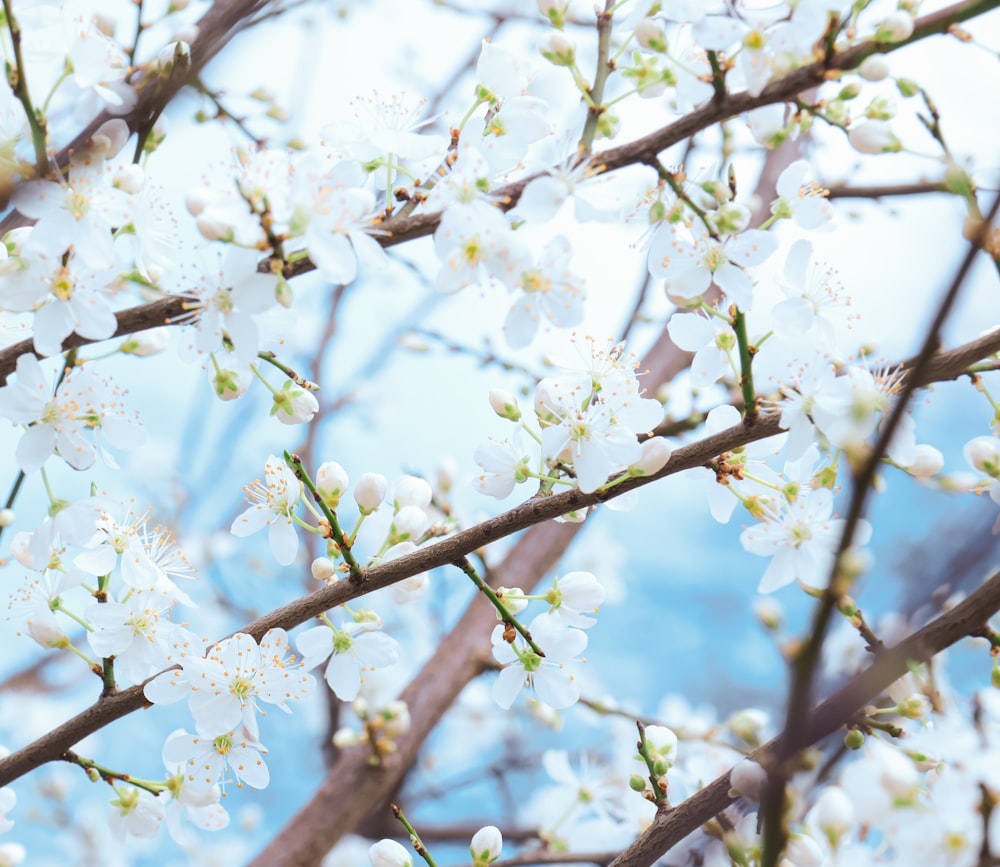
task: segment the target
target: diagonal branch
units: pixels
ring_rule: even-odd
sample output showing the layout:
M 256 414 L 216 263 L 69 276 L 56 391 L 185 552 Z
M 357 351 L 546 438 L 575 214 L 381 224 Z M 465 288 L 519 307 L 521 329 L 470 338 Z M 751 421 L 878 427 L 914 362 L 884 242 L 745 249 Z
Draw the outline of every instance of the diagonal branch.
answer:
M 977 634 L 1000 608 L 1000 571 L 958 605 L 880 656 L 876 662 L 815 708 L 805 721 L 795 747 L 816 742 L 836 731 L 858 709 L 868 704 L 896 680 L 908 672 L 910 662 L 923 663 L 963 638 Z M 731 804 L 729 774 L 726 773 L 674 808 L 659 812 L 648 829 L 612 863 L 612 867 L 647 867 L 685 837 Z M 784 733 L 750 755 L 752 760 L 766 767 L 779 759 L 787 750 Z

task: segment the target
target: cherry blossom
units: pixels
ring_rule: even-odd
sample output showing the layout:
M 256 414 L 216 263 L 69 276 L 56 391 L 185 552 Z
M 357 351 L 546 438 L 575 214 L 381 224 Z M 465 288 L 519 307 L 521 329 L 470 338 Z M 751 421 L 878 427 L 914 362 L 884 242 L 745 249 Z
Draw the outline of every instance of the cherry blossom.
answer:
M 474 460 L 483 470 L 476 480 L 475 485 L 480 492 L 498 499 L 502 499 L 508 496 L 517 484 L 528 479 L 527 471 L 530 458 L 522 446 L 517 431 L 512 439 L 496 440 L 491 438 L 477 447 L 473 455 Z
M 160 826 L 164 816 L 163 802 L 156 796 L 146 790 L 120 785 L 114 788 L 118 797 L 110 801 L 112 810 L 109 816 L 109 823 L 114 834 L 122 840 L 128 837 L 147 838 L 156 836 L 159 832 Z
M 152 703 L 171 703 L 187 697 L 199 736 L 213 737 L 234 731 L 241 726 L 256 740 L 258 729 L 257 716 L 261 703 L 274 705 L 290 713 L 287 701 L 299 699 L 312 690 L 314 679 L 302 670 L 302 663 L 287 655 L 287 635 L 283 629 L 271 629 L 258 644 L 249 634 L 238 633 L 213 645 L 205 657 L 187 655 L 179 660 L 180 669 L 166 671 L 144 685 L 144 695 Z
M 298 539 L 294 526 L 294 511 L 301 498 L 302 484 L 284 461 L 274 455 L 270 455 L 265 464 L 265 481 L 258 480 L 244 487 L 250 506 L 234 520 L 229 532 L 238 537 L 246 537 L 268 526 L 269 543 L 273 554 L 280 565 L 289 565 L 294 561 L 298 548 Z
M 673 224 L 667 224 L 656 232 L 650 244 L 648 266 L 652 277 L 665 279 L 668 294 L 685 299 L 696 299 L 706 292 L 714 281 L 730 300 L 743 310 L 749 310 L 753 303 L 753 282 L 745 267 L 762 264 L 777 248 L 779 242 L 773 234 L 758 230 L 750 230 L 717 241 L 705 234 L 687 241 L 683 231 Z
M 345 621 L 338 629 L 330 625 L 316 626 L 299 635 L 295 643 L 303 658 L 303 666 L 309 671 L 328 659 L 323 676 L 330 688 L 341 701 L 352 701 L 358 696 L 363 680 L 363 672 L 393 665 L 399 660 L 400 650 L 397 641 L 379 630 L 380 622 L 376 620 Z
M 824 588 L 829 578 L 835 549 L 843 532 L 845 520 L 833 517 L 833 494 L 827 488 L 805 488 L 790 502 L 776 501 L 767 508 L 764 522 L 745 528 L 740 537 L 741 544 L 751 553 L 772 558 L 758 586 L 758 593 L 769 593 L 797 580 L 807 587 Z M 871 537 L 871 525 L 861 519 L 855 530 L 853 544 L 859 546 L 866 544 Z
M 176 730 L 168 736 L 163 748 L 163 760 L 167 767 L 179 767 L 184 769 L 187 784 L 195 791 L 211 790 L 225 781 L 226 772 L 231 771 L 239 787 L 244 784 L 257 789 L 266 788 L 270 780 L 269 770 L 262 757 L 267 751 L 243 726 L 236 731 L 231 731 L 209 737 L 189 733 L 182 729 Z
M 546 654 L 542 658 L 517 637 L 512 645 L 504 639 L 505 626 L 497 624 L 492 633 L 494 659 L 503 667 L 492 689 L 492 695 L 497 704 L 504 709 L 510 708 L 525 685 L 530 685 L 540 700 L 557 709 L 569 707 L 579 699 L 579 691 L 568 668 L 584 650 L 588 642 L 587 634 L 579 629 L 562 626 L 554 615 L 540 614 L 532 620 L 528 628 L 538 645 Z
M 37 359 L 29 353 L 19 356 L 16 367 L 17 381 L 0 388 L 0 414 L 14 422 L 28 427 L 19 440 L 15 459 L 23 472 L 30 473 L 40 468 L 52 454 L 57 454 L 76 470 L 84 470 L 93 465 L 98 450 L 111 466 L 116 466 L 112 458 L 101 446 L 99 438 L 94 445 L 85 435 L 85 431 L 94 431 L 95 440 L 102 431 L 111 445 L 121 448 L 129 448 L 141 443 L 144 434 L 120 403 L 113 399 L 115 388 L 85 368 L 70 374 L 60 383 L 53 396 L 47 380 Z
M 592 573 L 581 571 L 574 571 L 553 580 L 553 587 L 544 597 L 550 605 L 549 611 L 568 627 L 589 628 L 597 623 L 596 619 L 582 612 L 595 613 L 606 598 L 606 590 Z
M 512 262 L 499 278 L 513 289 L 524 293 L 515 302 L 506 319 L 504 329 L 508 344 L 514 349 L 526 347 L 534 336 L 543 317 L 558 329 L 578 325 L 583 320 L 585 293 L 582 278 L 568 269 L 572 253 L 568 239 L 559 235 L 547 244 L 537 265 L 526 250 L 518 251 L 520 256 L 512 256 Z
M 130 683 L 139 683 L 167 666 L 171 655 L 171 645 L 186 631 L 180 630 L 175 634 L 176 627 L 167 619 L 175 600 L 160 590 L 151 588 L 129 594 L 119 602 L 110 599 L 103 603 L 89 606 L 85 614 L 93 629 L 87 633 L 88 642 L 95 653 L 104 658 L 115 657 L 115 672 Z

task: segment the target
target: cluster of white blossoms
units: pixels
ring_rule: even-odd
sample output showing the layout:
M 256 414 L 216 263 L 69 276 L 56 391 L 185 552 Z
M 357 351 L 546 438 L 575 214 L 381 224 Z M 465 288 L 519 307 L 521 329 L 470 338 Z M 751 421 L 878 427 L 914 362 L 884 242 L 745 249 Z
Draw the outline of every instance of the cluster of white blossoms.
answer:
M 136 83 L 186 73 L 194 37 L 187 1 L 171 3 L 163 18 L 173 31 L 152 51 L 141 2 L 135 39 L 115 39 L 119 23 L 71 1 L 59 6 L 14 1 L 1 18 L 9 86 L 0 87 L 0 193 L 22 219 L 0 239 L 0 309 L 30 338 L 0 391 L 0 415 L 18 428 L 17 478 L 0 526 L 10 528 L 22 475 L 45 491 L 47 514 L 11 534 L 10 557 L 29 574 L 10 602 L 10 616 L 39 646 L 78 655 L 110 694 L 133 685 L 154 705 L 187 702 L 192 724 L 167 734 L 161 752 L 166 779 L 149 780 L 76 757 L 89 776 L 113 785 L 111 826 L 122 838 L 225 828 L 227 787 L 263 789 L 271 781 L 260 718 L 310 696 L 318 669 L 335 697 L 352 705 L 365 731 L 338 730 L 334 744 L 383 756 L 410 726 L 409 707 L 396 697 L 376 704 L 367 678 L 410 654 L 371 608 L 342 604 L 291 637 L 283 628 L 210 640 L 186 619 L 198 608 L 185 586 L 196 573 L 172 535 L 131 503 L 103 494 L 61 497 L 53 456 L 80 473 L 142 443 L 144 433 L 128 392 L 97 372 L 103 356 L 85 348 L 124 331 L 122 311 L 144 301 L 173 302 L 172 326 L 130 335 L 110 352 L 144 357 L 173 347 L 181 360 L 202 366 L 219 400 L 239 400 L 256 379 L 271 395 L 270 415 L 285 425 L 308 425 L 321 411 L 316 386 L 281 359 L 300 343 L 292 276 L 310 270 L 341 287 L 395 266 L 384 252 L 408 217 L 435 214 L 418 233 L 434 235 L 428 279 L 440 292 L 501 292 L 508 307 L 501 326 L 510 350 L 528 349 L 543 331 L 580 327 L 589 295 L 611 289 L 581 275 L 564 216 L 583 222 L 645 217 L 645 272 L 676 308 L 666 330 L 677 347 L 694 355 L 685 382 L 697 408 L 676 429 L 709 436 L 772 413 L 785 433 L 717 456 L 701 467 L 711 513 L 724 524 L 743 506 L 742 547 L 769 560 L 757 589 L 765 594 L 795 583 L 814 595 L 829 582 L 846 523 L 835 511 L 845 468 L 861 464 L 890 417 L 905 374 L 842 345 L 853 316 L 836 275 L 801 234 L 832 229 L 835 209 L 804 159 L 787 166 L 762 220 L 733 166 L 686 170 L 647 155 L 628 190 L 592 153 L 596 139 L 617 137 L 623 123 L 615 106 L 631 97 L 660 101 L 673 116 L 741 89 L 756 100 L 775 81 L 867 37 L 889 47 L 913 35 L 915 2 L 881 5 L 824 0 L 766 4 L 636 0 L 604 14 L 600 88 L 586 79 L 568 22 L 569 2 L 538 0 L 549 31 L 536 58 L 527 58 L 500 39 L 483 41 L 465 114 L 442 135 L 422 100 L 405 93 L 360 97 L 302 153 L 254 142 L 181 193 L 187 214 L 175 217 L 154 174 L 164 123 L 133 135 L 121 117 L 106 122 L 56 171 L 53 156 L 99 108 L 128 115 L 137 100 Z M 1000 850 L 1000 811 L 985 809 L 1000 787 L 1000 705 L 993 694 L 979 693 L 973 725 L 952 700 L 942 711 L 925 699 L 934 685 L 914 675 L 890 688 L 873 715 L 853 723 L 847 746 L 860 751 L 832 784 L 809 769 L 795 775 L 789 805 L 788 865 L 974 865 L 986 842 Z M 692 793 L 731 767 L 732 790 L 745 798 L 710 835 L 694 833 L 664 863 L 753 864 L 760 853 L 756 801 L 765 772 L 743 757 L 764 741 L 765 715 L 754 709 L 703 727 L 689 708 L 683 720 L 645 726 L 638 748 L 601 764 L 549 750 L 541 763 L 555 785 L 525 803 L 549 848 L 633 840 L 658 806 Z M 490 405 L 514 430 L 475 449 L 478 491 L 501 500 L 530 479 L 538 497 L 573 489 L 613 501 L 619 482 L 669 472 L 675 444 L 657 433 L 674 408 L 646 393 L 636 358 L 619 342 L 572 337 L 583 359 L 535 382 L 530 411 L 506 390 L 491 391 Z M 464 522 L 424 478 L 365 473 L 352 485 L 342 465 L 327 460 L 310 476 L 296 456 L 269 454 L 229 532 L 241 540 L 263 531 L 279 567 L 300 564 L 300 533 L 314 535 L 324 550 L 309 567 L 317 583 L 361 582 L 362 572 L 432 545 Z M 580 701 L 579 666 L 606 589 L 590 571 L 563 573 L 541 594 L 478 583 L 494 605 L 492 701 L 508 711 L 526 686 L 540 716 Z M 856 71 L 824 85 L 814 106 L 775 102 L 746 114 L 750 137 L 770 148 L 823 120 L 863 155 L 898 151 L 894 100 L 873 86 L 891 78 L 887 58 L 870 53 Z M 1000 447 L 996 436 L 976 436 L 964 448 L 972 473 L 944 476 L 942 452 L 917 440 L 915 421 L 902 417 L 882 462 L 939 487 L 986 493 L 1000 505 Z M 388 593 L 398 606 L 426 599 L 432 578 L 424 570 L 397 582 Z M 501 855 L 501 832 L 487 825 L 471 841 L 473 867 L 485 867 Z M 368 851 L 373 867 L 413 867 L 400 844 L 383 839 Z M 861 519 L 841 566 L 859 575 L 872 528 Z M 581 104 L 548 96 L 552 73 L 571 80 Z M 0 834 L 9 829 L 14 791 L 0 787 Z M 946 153 L 951 187 L 975 189 Z M 19 863 L 26 855 L 16 844 L 1 844 L 0 863 Z M 914 81 L 892 79 L 901 98 L 925 93 Z M 354 551 L 362 526 L 375 541 L 360 559 Z M 524 623 L 519 616 L 534 601 L 548 607 Z M 978 382 L 991 407 L 995 435 L 1000 406 Z M 357 519 L 345 530 L 343 502 Z
M 567 369 L 562 375 L 543 378 L 536 386 L 533 404 L 535 429 L 524 416 L 514 396 L 497 388 L 489 396 L 495 413 L 517 425 L 513 435 L 500 441 L 492 439 L 477 448 L 474 457 L 483 471 L 476 483 L 479 490 L 498 499 L 508 496 L 518 484 L 533 478 L 540 482 L 543 490 L 550 491 L 556 486 L 577 487 L 588 494 L 605 485 L 613 474 L 647 475 L 659 471 L 668 461 L 671 452 L 662 440 L 653 438 L 640 445 L 636 435 L 651 432 L 663 418 L 663 406 L 655 399 L 645 397 L 636 373 L 637 362 L 625 354 L 624 345 L 608 341 L 604 346 L 587 337 L 579 366 Z M 523 433 L 534 442 L 534 447 L 525 447 Z

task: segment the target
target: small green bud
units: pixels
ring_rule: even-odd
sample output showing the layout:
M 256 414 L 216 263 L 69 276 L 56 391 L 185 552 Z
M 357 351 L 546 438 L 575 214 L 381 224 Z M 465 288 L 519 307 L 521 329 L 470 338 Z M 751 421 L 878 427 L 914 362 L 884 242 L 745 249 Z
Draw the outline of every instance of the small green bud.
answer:
M 287 309 L 292 308 L 293 299 L 293 295 L 291 287 L 287 280 L 280 274 L 275 289 L 275 297 L 279 305 Z
M 920 93 L 921 89 L 917 83 L 910 78 L 896 78 L 896 85 L 900 94 L 905 97 L 911 97 Z
M 645 791 L 646 785 L 646 780 L 641 776 L 637 774 L 631 774 L 629 780 L 629 786 L 633 791 L 640 792 Z
M 837 98 L 841 100 L 849 100 L 853 99 L 859 95 L 861 91 L 861 87 L 859 83 L 855 82 L 850 82 L 842 88 L 838 94 Z
M 848 731 L 844 738 L 844 743 L 847 748 L 853 750 L 858 750 L 865 744 L 865 735 L 859 730 L 853 729 Z

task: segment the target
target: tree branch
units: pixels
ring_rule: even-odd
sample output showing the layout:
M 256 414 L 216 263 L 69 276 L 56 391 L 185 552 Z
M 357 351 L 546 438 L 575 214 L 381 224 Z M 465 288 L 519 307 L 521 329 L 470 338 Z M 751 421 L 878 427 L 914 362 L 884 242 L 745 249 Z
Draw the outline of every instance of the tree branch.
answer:
M 852 714 L 875 698 L 897 679 L 907 673 L 909 662 L 927 662 L 938 653 L 965 637 L 976 634 L 1000 608 L 1000 572 L 997 572 L 958 605 L 894 647 L 888 649 L 867 669 L 819 705 L 805 721 L 799 743 L 813 744 L 836 731 Z M 685 837 L 731 804 L 729 774 L 726 773 L 675 807 L 658 813 L 649 828 L 612 862 L 612 867 L 647 867 Z M 786 751 L 783 734 L 752 753 L 750 758 L 766 768 Z

